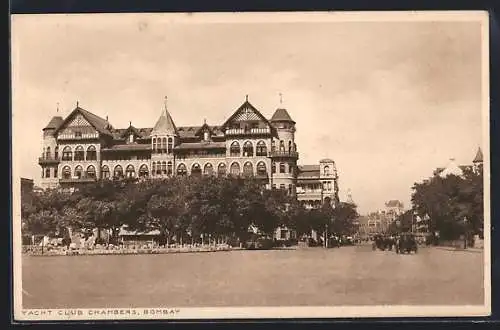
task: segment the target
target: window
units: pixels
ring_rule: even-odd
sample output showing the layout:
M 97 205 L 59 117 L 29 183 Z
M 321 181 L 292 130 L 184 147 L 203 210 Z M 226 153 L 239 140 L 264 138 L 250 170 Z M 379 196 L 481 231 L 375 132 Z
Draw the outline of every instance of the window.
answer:
M 133 165 L 128 165 L 126 168 L 126 176 L 127 178 L 131 178 L 135 177 L 135 169 Z
M 168 162 L 167 163 L 167 175 L 170 176 L 173 174 L 173 169 L 172 162 L 170 161 Z
M 46 178 L 50 178 L 50 168 L 46 168 L 45 171 L 45 176 Z
M 294 169 L 294 165 L 293 163 L 289 163 L 288 165 L 289 173 L 293 173 Z
M 213 175 L 213 167 L 211 163 L 207 163 L 206 165 L 205 163 L 204 170 L 204 174 L 207 175 Z
M 149 175 L 149 173 L 147 165 L 144 164 L 140 166 L 139 171 L 139 177 L 148 177 Z
M 116 165 L 118 166 L 115 166 L 113 174 L 113 177 L 118 178 L 123 178 L 123 169 L 121 165 Z
M 285 169 L 285 165 L 284 163 L 280 163 L 279 166 L 279 171 L 280 173 L 284 173 L 286 172 Z
M 260 176 L 267 176 L 267 171 L 266 164 L 263 162 L 259 162 L 257 165 L 257 175 Z
M 275 140 L 272 140 L 271 145 L 271 150 L 273 153 L 276 149 L 276 145 Z
M 168 140 L 168 148 L 167 150 L 169 151 L 167 151 L 169 154 L 172 153 L 173 149 L 173 138 L 169 137 Z
M 102 166 L 101 171 L 101 178 L 104 179 L 108 179 L 110 176 L 110 171 L 108 166 L 107 165 L 103 165 L 105 166 Z
M 180 164 L 177 169 L 177 175 L 184 176 L 187 174 L 187 170 L 185 165 L 184 164 Z
M 81 138 L 82 136 L 82 132 L 76 131 L 78 132 L 74 132 L 75 139 L 76 138 Z
M 280 184 L 280 190 L 285 190 L 286 189 L 285 186 L 286 188 L 285 184 Z
M 231 144 L 230 149 L 230 156 L 235 157 L 236 157 L 240 156 L 241 152 L 240 151 L 240 146 L 238 142 L 235 141 Z
M 276 173 L 276 165 L 273 161 L 272 166 L 272 172 L 273 174 Z
M 235 162 L 231 164 L 230 169 L 230 174 L 234 176 L 238 176 L 240 173 L 240 167 L 239 163 Z
M 256 150 L 256 156 L 267 156 L 267 149 L 266 145 L 264 141 L 260 141 L 257 143 Z
M 152 162 L 152 175 L 155 176 L 156 172 L 156 162 Z
M 95 146 L 90 146 L 87 148 L 87 152 L 86 159 L 89 160 L 95 160 L 97 159 L 96 154 L 96 150 Z
M 68 166 L 64 166 L 62 170 L 62 173 L 63 179 L 70 179 L 71 177 L 71 168 Z
M 291 196 L 293 188 L 292 184 L 289 184 L 288 187 L 288 194 L 290 194 Z
M 273 190 L 276 189 L 276 184 L 272 184 L 272 188 Z
M 246 162 L 243 167 L 243 174 L 246 178 L 247 177 L 253 176 L 253 164 L 250 162 Z
M 297 146 L 296 143 L 292 144 L 294 145 L 293 149 L 296 153 L 297 150 Z
M 329 166 L 324 166 L 324 174 L 325 176 L 329 176 L 330 175 L 330 171 Z
M 290 140 L 288 143 L 288 152 L 291 153 L 292 151 L 292 143 Z
M 91 166 L 88 166 L 86 172 L 86 176 L 93 179 L 96 177 L 96 171 L 94 166 L 93 165 L 89 165 Z
M 209 133 L 210 132 L 206 131 L 203 133 L 204 139 L 203 137 L 204 141 L 208 141 L 209 139 Z
M 283 142 L 281 139 L 280 144 L 280 152 L 284 152 L 285 150 L 284 140 Z
M 167 145 L 167 138 L 163 137 L 165 138 L 162 138 L 162 146 L 161 148 L 163 153 L 164 151 L 166 154 Z
M 62 160 L 65 161 L 69 161 L 73 160 L 72 157 L 72 152 L 71 147 L 67 146 L 63 148 Z
M 134 141 L 134 136 L 135 135 L 131 134 L 129 136 L 129 143 L 133 143 Z
M 157 142 L 156 138 L 153 138 L 152 141 L 152 146 L 153 152 L 156 152 L 157 146 L 156 142 L 157 144 Z M 154 168 L 153 171 L 154 173 Z
M 54 169 L 54 178 L 57 178 L 58 176 L 58 169 L 56 166 Z
M 77 146 L 75 150 L 74 160 L 77 161 L 83 161 L 85 159 L 84 156 L 84 150 L 82 146 Z
M 218 166 L 218 168 L 217 172 L 219 177 L 225 176 L 227 171 L 226 169 L 226 165 L 224 163 L 220 163 Z
M 191 175 L 196 176 L 202 175 L 201 174 L 201 168 L 199 164 L 195 163 L 196 164 L 193 164 L 191 171 Z
M 46 159 L 50 159 L 50 155 L 51 157 L 50 153 L 51 149 L 50 147 L 51 146 L 47 147 L 46 151 L 45 156 Z
M 331 182 L 327 182 L 327 190 L 330 191 L 331 191 L 332 185 L 331 187 Z
M 59 148 L 57 145 L 55 148 L 54 154 L 54 158 L 57 159 L 58 159 L 58 156 Z
M 157 169 L 158 173 L 159 174 L 163 174 L 164 176 L 167 172 L 166 163 L 165 161 L 161 162 L 161 169 L 159 165 Z
M 246 141 L 243 147 L 243 155 L 246 157 L 252 157 L 253 155 L 253 146 L 251 142 L 250 141 Z
M 74 170 L 75 178 L 76 176 L 79 180 L 81 178 L 83 174 L 83 170 L 82 166 L 79 165 L 75 167 L 75 172 Z

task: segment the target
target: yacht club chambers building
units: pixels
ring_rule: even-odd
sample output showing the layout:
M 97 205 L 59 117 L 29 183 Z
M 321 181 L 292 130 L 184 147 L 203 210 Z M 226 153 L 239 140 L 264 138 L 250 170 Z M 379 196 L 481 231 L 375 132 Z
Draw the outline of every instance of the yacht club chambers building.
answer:
M 43 152 L 39 159 L 43 188 L 59 188 L 73 189 L 83 184 L 101 179 L 132 177 L 147 179 L 161 178 L 177 175 L 231 175 L 257 178 L 270 189 L 284 189 L 294 195 L 308 207 L 316 207 L 328 199 L 334 204 L 338 202 L 338 177 L 334 160 L 324 159 L 313 165 L 298 165 L 299 153 L 295 138 L 296 124 L 285 108 L 278 108 L 270 119 L 265 118 L 247 99 L 221 126 L 210 126 L 205 122 L 199 126 L 177 127 L 167 108 L 166 102 L 156 123 L 152 128 L 135 128 L 131 122 L 128 128 L 114 128 L 109 121 L 78 106 L 65 118 L 54 116 L 43 130 Z

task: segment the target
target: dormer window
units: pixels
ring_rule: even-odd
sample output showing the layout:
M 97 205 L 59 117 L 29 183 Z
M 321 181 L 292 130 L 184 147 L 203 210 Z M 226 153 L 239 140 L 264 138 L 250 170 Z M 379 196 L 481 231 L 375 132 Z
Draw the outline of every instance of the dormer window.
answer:
M 133 143 L 134 141 L 134 136 L 135 135 L 131 134 L 129 136 L 129 143 Z
M 207 131 L 205 131 L 203 135 L 203 139 L 204 141 L 208 141 L 209 139 L 209 132 Z

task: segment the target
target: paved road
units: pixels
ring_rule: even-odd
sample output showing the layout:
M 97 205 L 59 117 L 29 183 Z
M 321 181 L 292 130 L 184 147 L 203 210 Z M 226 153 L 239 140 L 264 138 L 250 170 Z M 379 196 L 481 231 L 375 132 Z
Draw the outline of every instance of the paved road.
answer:
M 23 307 L 28 308 L 82 308 L 105 307 L 186 306 L 194 307 L 211 306 L 249 306 L 374 305 L 388 304 L 393 305 L 462 305 L 483 304 L 483 253 L 450 251 L 434 248 L 422 248 L 417 255 L 402 255 L 387 251 L 372 251 L 369 245 L 334 249 L 308 248 L 295 250 L 241 251 L 189 254 L 55 257 L 23 257 Z

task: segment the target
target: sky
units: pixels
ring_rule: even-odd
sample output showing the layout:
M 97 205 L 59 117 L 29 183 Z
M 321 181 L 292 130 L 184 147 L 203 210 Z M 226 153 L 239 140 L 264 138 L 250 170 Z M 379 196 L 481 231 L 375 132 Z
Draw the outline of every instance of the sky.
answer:
M 219 15 L 208 21 L 198 14 L 176 16 L 171 14 L 88 14 L 84 15 L 14 15 L 12 19 L 12 96 L 13 156 L 22 177 L 32 178 L 39 184 L 41 172 L 37 160 L 42 151 L 42 129 L 54 115 L 66 116 L 75 108 L 77 100 L 81 107 L 103 117 L 107 116 L 114 127 L 128 127 L 130 120 L 135 127 L 152 127 L 160 114 L 164 97 L 168 95 L 168 108 L 177 126 L 201 125 L 205 118 L 209 125 L 220 125 L 243 103 L 247 94 L 250 102 L 269 119 L 280 103 L 279 93 L 283 93 L 283 105 L 297 124 L 296 141 L 300 156 L 298 164 L 317 164 L 322 157 L 335 160 L 339 176 L 340 198 L 344 200 L 349 190 L 361 213 L 382 209 L 386 200 L 398 199 L 410 208 L 411 185 L 433 174 L 434 168 L 445 166 L 452 157 L 460 164 L 470 164 L 479 146 L 484 146 L 481 109 L 483 105 L 481 71 L 481 24 L 476 20 L 439 20 L 377 19 L 373 15 L 370 20 L 300 19 L 276 19 L 272 16 L 257 20 L 251 14 L 235 21 L 234 14 Z

